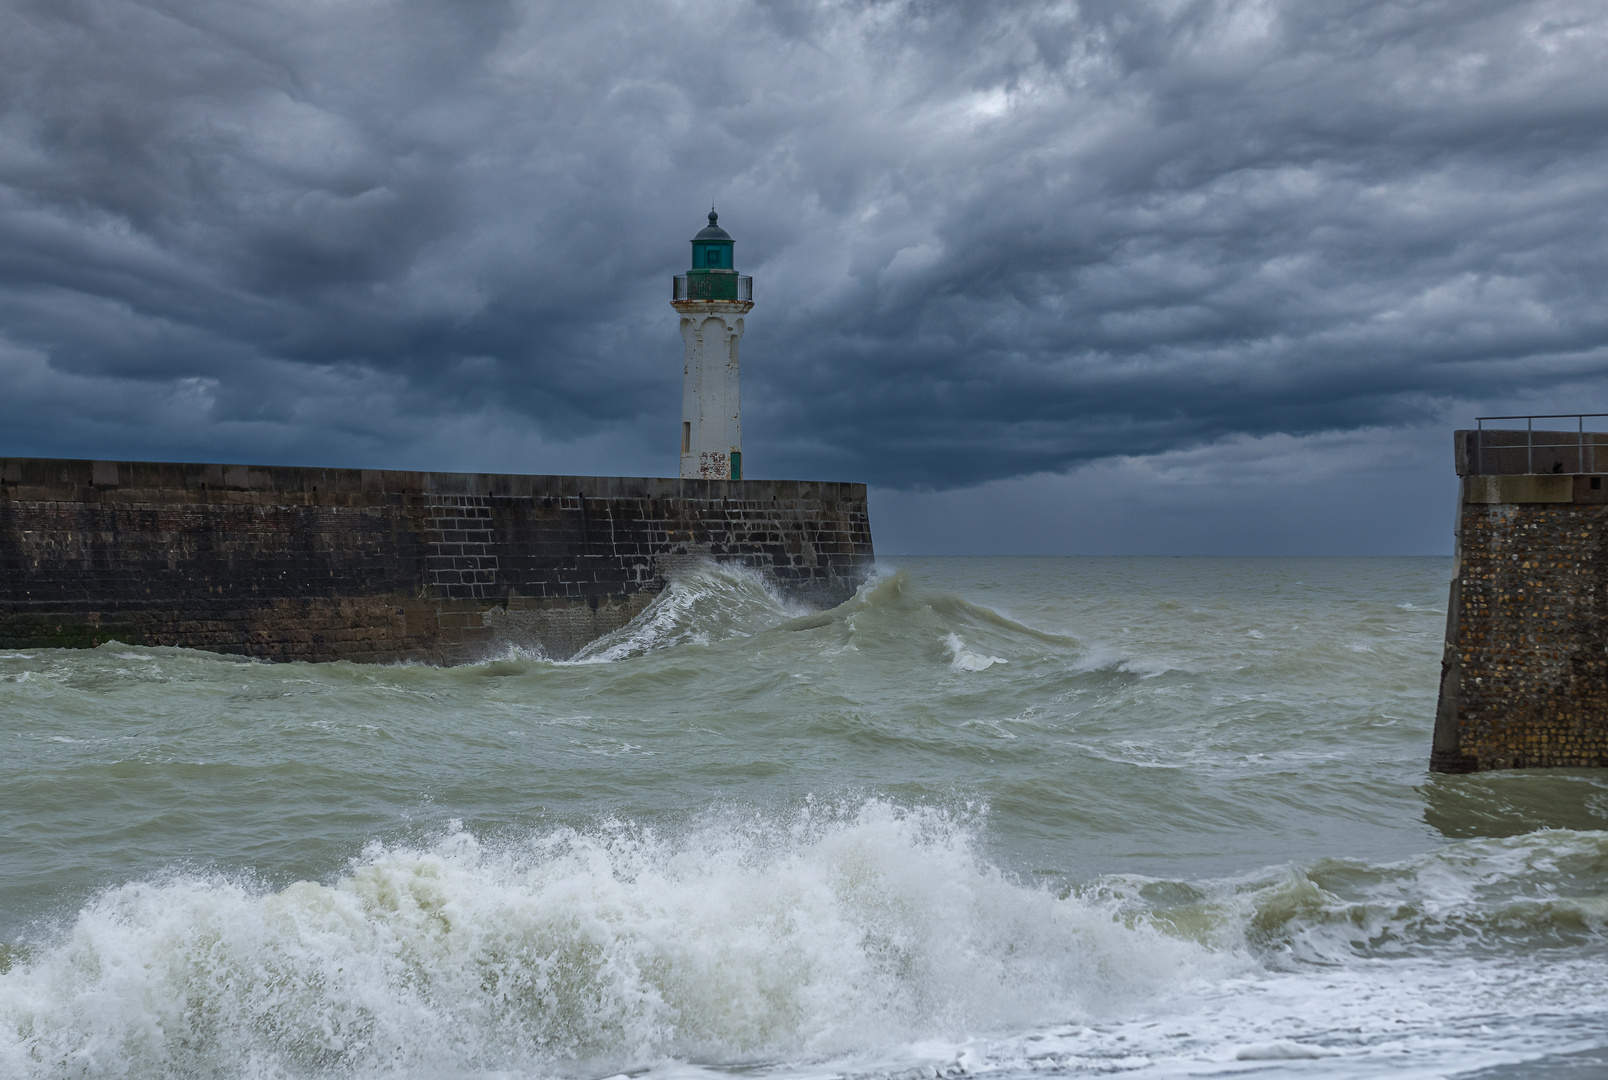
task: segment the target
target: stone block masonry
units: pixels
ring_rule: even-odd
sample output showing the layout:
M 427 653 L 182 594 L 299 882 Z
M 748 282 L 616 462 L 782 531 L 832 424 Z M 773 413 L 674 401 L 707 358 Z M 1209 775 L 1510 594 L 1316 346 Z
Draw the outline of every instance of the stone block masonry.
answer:
M 1460 481 L 1456 557 L 1448 607 L 1446 642 L 1431 761 L 1433 771 L 1452 772 L 1533 767 L 1608 766 L 1608 473 L 1586 473 L 1583 468 L 1608 468 L 1608 438 L 1572 432 L 1460 432 L 1456 433 Z M 1521 442 L 1548 444 L 1541 460 Z
M 513 644 L 563 659 L 638 614 L 689 559 L 736 563 L 758 570 L 783 592 L 824 607 L 847 599 L 871 571 L 874 558 L 864 485 L 846 483 L 599 478 L 0 458 L 0 648 L 89 647 L 107 641 L 178 646 L 281 660 L 469 662 Z

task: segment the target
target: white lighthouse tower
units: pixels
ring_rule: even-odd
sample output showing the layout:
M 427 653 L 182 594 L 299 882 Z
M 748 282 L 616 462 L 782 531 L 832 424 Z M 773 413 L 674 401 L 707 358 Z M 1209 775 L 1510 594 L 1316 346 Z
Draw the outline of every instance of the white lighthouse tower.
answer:
M 738 344 L 744 332 L 744 316 L 752 307 L 752 279 L 734 271 L 733 238 L 717 225 L 718 217 L 713 208 L 708 215 L 708 225 L 692 239 L 692 265 L 688 273 L 674 276 L 672 305 L 678 313 L 685 350 L 684 382 L 680 450 L 680 477 L 741 480 L 743 474 L 740 410 Z

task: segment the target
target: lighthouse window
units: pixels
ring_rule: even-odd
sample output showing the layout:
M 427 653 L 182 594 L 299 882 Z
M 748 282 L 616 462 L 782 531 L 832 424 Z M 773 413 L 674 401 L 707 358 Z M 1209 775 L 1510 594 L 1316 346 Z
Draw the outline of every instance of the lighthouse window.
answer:
M 713 268 L 719 268 L 721 265 L 721 253 L 719 247 L 712 247 L 706 250 L 706 266 Z

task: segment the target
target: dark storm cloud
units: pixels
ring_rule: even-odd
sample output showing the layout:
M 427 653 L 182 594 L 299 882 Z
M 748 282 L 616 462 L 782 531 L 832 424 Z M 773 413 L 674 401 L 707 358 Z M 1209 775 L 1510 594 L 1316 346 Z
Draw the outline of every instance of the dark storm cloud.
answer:
M 1608 367 L 1608 17 L 1588 3 L 746 3 L 586 5 L 503 2 L 118 2 L 38 0 L 0 11 L 0 453 L 260 458 L 543 470 L 591 460 L 599 471 L 665 472 L 672 467 L 681 350 L 665 295 L 708 200 L 717 201 L 760 300 L 744 343 L 745 434 L 765 474 L 850 476 L 895 488 L 968 484 L 1064 468 L 1107 455 L 1167 454 L 1223 439 L 1415 424 L 1458 402 L 1533 395 L 1563 381 L 1601 390 Z

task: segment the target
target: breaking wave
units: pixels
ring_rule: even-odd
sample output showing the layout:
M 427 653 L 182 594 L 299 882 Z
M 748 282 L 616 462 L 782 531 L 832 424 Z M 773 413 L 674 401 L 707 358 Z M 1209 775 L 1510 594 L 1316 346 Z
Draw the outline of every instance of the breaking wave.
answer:
M 1062 891 L 1026 885 L 979 855 L 976 822 L 965 815 L 871 800 L 854 806 L 809 805 L 785 821 L 735 809 L 713 812 L 675 837 L 618 821 L 491 845 L 456 826 L 425 847 L 371 845 L 332 883 L 299 882 L 278 892 L 228 877 L 177 874 L 105 890 L 53 939 L 0 953 L 0 1073 L 20 1077 L 501 1075 L 592 1076 L 676 1061 L 711 1066 L 911 1055 L 941 1043 L 962 1073 L 987 1063 L 1031 1070 L 1177 1054 L 1182 1030 L 1198 1060 L 1290 1060 L 1356 1052 L 1235 1011 L 1212 986 L 1269 978 L 1268 993 L 1408 1037 L 1396 1010 L 1432 986 L 1444 1000 L 1420 1020 L 1426 1039 L 1469 1007 L 1445 987 L 1473 977 L 1499 1007 L 1505 978 L 1499 971 L 1448 965 L 1447 945 L 1476 953 L 1502 945 L 1566 949 L 1579 976 L 1566 992 L 1580 1008 L 1608 999 L 1601 963 L 1608 948 L 1608 908 L 1597 891 L 1608 835 L 1558 832 L 1461 844 L 1403 863 L 1380 866 L 1332 860 L 1249 879 L 1193 883 L 1116 876 Z M 1351 1002 L 1337 973 L 1361 963 L 1373 974 Z M 1377 965 L 1436 955 L 1430 967 L 1403 966 L 1393 991 Z
M 676 578 L 644 611 L 624 627 L 584 647 L 570 663 L 609 663 L 681 645 L 711 645 L 728 639 L 749 637 L 771 630 L 800 631 L 825 630 L 839 645 L 855 648 L 920 640 L 937 641 L 953 671 L 971 672 L 1010 662 L 997 651 L 1079 651 L 1076 639 L 1034 629 L 992 609 L 948 593 L 913 589 L 903 571 L 875 577 L 861 586 L 850 600 L 829 611 L 819 611 L 784 596 L 757 571 L 728 564 L 702 563 Z
M 782 596 L 756 571 L 729 564 L 700 563 L 675 578 L 648 607 L 625 626 L 585 646 L 570 663 L 607 663 L 682 644 L 706 645 L 729 638 L 749 636 L 812 610 Z
M 1601 892 L 1603 866 L 1608 865 L 1608 833 L 1549 830 L 1506 839 L 1466 841 L 1398 863 L 1376 864 L 1329 858 L 1239 879 L 1201 883 L 1168 882 L 1113 874 L 1084 892 L 1091 901 L 1112 903 L 1220 950 L 1242 950 L 1277 970 L 1342 966 L 1353 962 L 1434 957 L 1529 954 L 1551 948 L 1608 956 L 1608 897 Z
M 815 1057 L 961 1031 L 1005 1029 L 1096 1013 L 1172 985 L 1208 957 L 1199 946 L 1116 920 L 1112 907 L 1024 886 L 977 855 L 971 830 L 953 815 L 872 801 L 855 808 L 805 811 L 783 823 L 729 812 L 673 841 L 642 828 L 606 823 L 588 832 L 563 829 L 495 848 L 456 828 L 425 849 L 373 845 L 334 883 L 300 882 L 276 892 L 222 877 L 179 875 L 109 889 L 84 908 L 61 940 L 25 953 L 0 980 L 0 1072 L 13 1076 L 316 1076 L 529 1068 L 579 1075 L 644 1066 L 668 1058 L 715 1064 Z
M 950 633 L 945 640 L 945 644 L 951 656 L 951 669 L 958 671 L 974 672 L 985 670 L 995 665 L 1010 662 L 1000 657 L 980 654 L 969 649 L 958 634 Z

